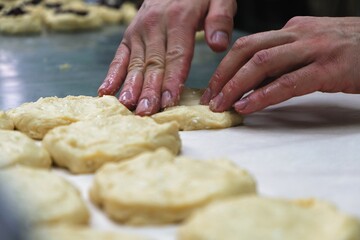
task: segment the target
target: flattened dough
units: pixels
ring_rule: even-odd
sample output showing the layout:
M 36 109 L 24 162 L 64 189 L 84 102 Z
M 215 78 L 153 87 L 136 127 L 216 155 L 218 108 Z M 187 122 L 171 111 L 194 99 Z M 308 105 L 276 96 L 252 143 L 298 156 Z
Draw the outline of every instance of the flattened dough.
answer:
M 0 112 L 0 129 L 9 130 L 13 130 L 14 128 L 14 124 L 12 120 L 11 120 L 5 112 L 1 111 Z
M 220 113 L 216 113 L 211 111 L 208 106 L 203 105 L 199 105 L 199 101 L 203 91 L 202 90 L 188 89 L 184 89 L 180 101 L 179 106 L 171 107 L 166 109 L 162 112 L 152 115 L 152 117 L 156 122 L 162 123 L 172 121 L 176 121 L 179 125 L 179 129 L 187 131 L 194 130 L 226 128 L 242 124 L 243 117 L 235 112 L 231 111 L 227 111 Z
M 340 213 L 337 209 L 327 203 L 315 200 L 304 200 L 292 201 L 254 197 L 237 198 L 216 202 L 195 213 L 179 231 L 179 240 L 206 240 L 211 239 L 234 240 L 242 239 L 247 240 L 313 240 L 317 239 L 336 240 L 355 240 L 360 239 L 360 222 L 353 218 Z
M 181 221 L 196 209 L 205 205 L 214 200 L 232 196 L 247 194 L 254 194 L 256 190 L 254 179 L 245 171 L 226 160 L 218 160 L 206 161 L 194 160 L 184 157 L 176 157 L 164 148 L 151 153 L 145 153 L 126 162 L 107 164 L 96 173 L 90 193 L 91 201 L 103 207 L 105 212 L 116 221 L 134 225 L 153 224 L 162 224 Z
M 47 132 L 55 127 L 70 124 L 82 120 L 88 120 L 95 119 L 99 117 L 106 117 L 116 115 L 131 115 L 132 113 L 124 106 L 120 103 L 116 97 L 112 96 L 95 97 L 85 96 L 68 96 L 64 98 L 52 97 L 41 98 L 35 102 L 25 103 L 18 107 L 8 111 L 7 113 L 14 123 L 16 128 L 22 132 L 35 139 L 42 139 Z
M 45 136 L 43 143 L 55 162 L 60 166 L 68 168 L 72 173 L 88 173 L 93 172 L 105 163 L 125 160 L 146 151 L 151 151 L 161 147 L 166 147 L 175 154 L 179 152 L 181 145 L 177 124 L 174 122 L 163 124 L 158 124 L 152 119 L 147 117 L 129 116 L 114 116 L 108 118 L 100 119 L 93 121 L 82 121 L 66 126 L 59 127 L 52 130 Z
M 31 235 L 30 240 L 145 240 L 146 238 L 118 232 L 112 232 L 96 230 L 88 227 L 72 226 L 68 226 L 60 225 L 62 226 L 45 227 L 39 228 L 34 231 Z
M 50 167 L 52 162 L 49 153 L 42 146 L 37 144 L 34 140 L 30 138 L 26 135 L 20 132 L 11 130 L 0 130 L 0 169 L 18 164 L 20 164 L 33 167 L 48 168 Z
M 15 167 L 0 171 L 0 178 L 2 182 L 6 182 L 9 187 L 7 194 L 17 208 L 27 216 L 27 220 L 32 224 L 56 224 L 60 223 L 73 224 L 86 224 L 89 219 L 89 213 L 77 189 L 61 177 L 50 171 L 20 166 Z

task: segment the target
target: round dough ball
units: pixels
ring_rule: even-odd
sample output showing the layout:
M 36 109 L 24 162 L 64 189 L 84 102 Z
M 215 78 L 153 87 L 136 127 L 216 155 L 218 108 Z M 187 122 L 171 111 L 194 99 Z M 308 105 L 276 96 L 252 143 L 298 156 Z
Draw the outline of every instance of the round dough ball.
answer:
M 52 162 L 49 154 L 44 147 L 38 144 L 32 139 L 26 135 L 22 133 L 17 131 L 7 130 L 0 130 L 0 169 L 18 164 L 20 164 L 33 167 L 48 168 L 51 166 Z
M 18 107 L 10 110 L 7 113 L 14 123 L 16 128 L 22 132 L 35 139 L 42 139 L 49 130 L 58 126 L 67 125 L 82 120 L 91 120 L 100 117 L 105 117 L 117 115 L 131 115 L 132 113 L 124 106 L 120 103 L 116 97 L 112 96 L 95 97 L 85 96 L 68 96 L 64 98 L 52 97 L 41 98 L 35 102 L 25 103 Z
M 163 224 L 181 221 L 186 218 L 196 209 L 218 199 L 246 194 L 254 194 L 256 190 L 254 179 L 244 170 L 240 169 L 229 161 L 225 160 L 200 161 L 182 157 L 176 157 L 166 149 L 160 149 L 154 152 L 142 154 L 126 162 L 107 164 L 96 173 L 90 193 L 91 201 L 103 207 L 105 212 L 116 221 L 134 225 L 153 224 Z
M 50 171 L 24 167 L 22 166 L 17 166 L 15 167 L 0 171 L 0 179 L 2 183 L 6 182 L 7 190 L 6 194 L 19 212 L 24 214 L 26 218 L 30 223 L 35 225 L 42 224 L 55 224 L 59 223 L 76 224 L 84 224 L 88 223 L 89 217 L 89 213 L 84 202 L 81 198 L 79 191 L 63 178 Z
M 173 122 L 169 123 L 161 124 L 156 123 L 153 119 L 147 117 L 131 116 L 112 116 L 114 117 L 105 118 L 92 121 L 82 121 L 66 126 L 59 127 L 52 130 L 46 135 L 43 141 L 45 147 L 50 153 L 55 163 L 60 166 L 68 168 L 72 173 L 91 173 L 107 162 L 115 162 L 129 159 L 143 152 L 155 150 L 160 147 L 165 147 L 175 154 L 179 153 L 181 146 L 181 141 L 179 136 L 177 124 Z
M 305 200 L 291 201 L 275 199 L 262 198 L 253 196 L 251 197 L 237 198 L 216 202 L 195 213 L 180 229 L 179 234 L 179 240 L 207 240 L 212 239 L 235 240 L 241 239 L 252 240 L 312 240 L 316 239 L 337 240 L 351 240 L 360 239 L 360 222 L 354 218 L 344 215 L 327 203 L 315 200 Z
M 13 122 L 8 116 L 5 112 L 1 111 L 0 112 L 0 129 L 11 130 L 15 129 L 14 128 L 14 124 Z

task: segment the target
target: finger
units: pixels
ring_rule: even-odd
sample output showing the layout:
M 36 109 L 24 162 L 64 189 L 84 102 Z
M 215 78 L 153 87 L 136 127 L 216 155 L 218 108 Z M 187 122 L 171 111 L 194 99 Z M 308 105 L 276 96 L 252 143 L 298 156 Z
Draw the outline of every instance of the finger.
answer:
M 128 71 L 124 84 L 124 86 L 119 96 L 119 101 L 123 104 L 130 109 L 132 109 L 135 107 L 141 93 L 143 82 L 144 76 L 143 78 L 144 70 L 144 58 L 145 60 L 144 45 L 141 39 L 135 39 L 137 40 L 132 40 L 133 44 L 132 45 L 130 58 L 127 73 Z
M 310 64 L 293 72 L 283 75 L 276 80 L 268 85 L 261 88 L 255 91 L 244 98 L 238 101 L 233 105 L 236 111 L 242 114 L 247 114 L 255 112 L 265 108 L 268 106 L 276 104 L 287 100 L 293 97 L 300 96 L 314 92 L 320 90 L 322 85 L 322 81 L 319 72 L 318 68 L 314 64 Z
M 102 84 L 99 88 L 98 90 L 98 94 L 99 96 L 108 95 L 115 95 L 119 90 L 127 74 L 127 70 L 130 56 L 130 51 L 128 47 L 122 42 L 119 46 L 117 50 L 114 58 L 111 63 L 105 79 Z
M 308 49 L 304 48 L 302 44 L 294 43 L 292 44 L 287 44 L 260 51 L 255 54 L 235 75 L 224 87 L 219 94 L 219 95 L 210 101 L 209 105 L 212 111 L 221 112 L 227 110 L 239 99 L 246 93 L 253 89 L 266 79 L 271 77 L 278 76 L 308 64 L 312 61 L 313 57 L 312 58 L 313 53 Z
M 206 17 L 205 22 L 205 30 L 207 42 L 211 49 L 216 52 L 225 51 L 229 45 L 232 33 L 233 27 L 233 18 L 236 12 L 236 1 L 230 0 L 226 1 L 210 1 L 209 11 Z
M 185 27 L 179 27 L 178 22 L 173 19 L 169 19 L 170 26 L 169 24 L 167 35 L 168 37 L 167 42 L 166 61 L 166 65 L 163 84 L 162 88 L 161 107 L 164 108 L 173 106 L 178 104 L 180 94 L 184 85 L 184 83 L 189 73 L 191 62 L 193 56 L 195 40 L 194 41 L 196 28 L 184 24 L 180 25 Z M 195 27 L 195 22 L 191 24 Z
M 279 31 L 272 31 L 259 33 L 243 37 L 238 39 L 233 46 L 229 52 L 224 58 L 221 62 L 213 75 L 210 80 L 209 85 L 201 99 L 201 104 L 209 104 L 210 100 L 220 93 L 220 92 L 225 85 L 250 58 L 257 52 L 263 49 L 266 49 L 292 42 L 294 41 L 294 36 L 288 32 L 277 30 Z
M 160 106 L 161 90 L 163 81 L 165 65 L 165 45 L 166 47 L 165 38 L 165 31 L 160 28 L 156 22 L 160 21 L 158 15 L 153 14 L 152 20 L 156 23 L 152 24 L 149 19 L 147 22 L 148 26 L 145 26 L 145 33 L 146 31 L 144 42 L 146 43 L 145 66 L 145 77 L 143 85 L 141 94 L 138 105 L 136 109 L 136 114 L 143 116 L 148 115 L 154 114 L 160 110 Z

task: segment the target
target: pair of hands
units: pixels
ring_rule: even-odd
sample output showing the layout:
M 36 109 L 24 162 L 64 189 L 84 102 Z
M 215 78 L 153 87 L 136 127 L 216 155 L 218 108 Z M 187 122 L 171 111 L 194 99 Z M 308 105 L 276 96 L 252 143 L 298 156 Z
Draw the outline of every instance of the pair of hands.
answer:
M 360 93 L 360 17 L 336 18 L 296 17 L 291 19 L 282 29 L 259 33 L 239 38 L 222 61 L 210 80 L 209 85 L 201 99 L 201 104 L 209 104 L 211 111 L 220 112 L 233 108 L 239 113 L 248 114 L 288 99 L 317 91 L 330 92 Z M 212 50 L 217 52 L 226 50 L 229 46 L 233 25 L 233 19 L 236 9 L 236 0 L 145 0 L 136 17 L 126 31 L 109 69 L 106 77 L 98 92 L 100 96 L 116 94 L 122 86 L 119 97 L 120 102 L 140 116 L 151 115 L 163 108 L 176 105 L 188 74 L 194 50 L 196 30 L 204 29 L 206 42 Z

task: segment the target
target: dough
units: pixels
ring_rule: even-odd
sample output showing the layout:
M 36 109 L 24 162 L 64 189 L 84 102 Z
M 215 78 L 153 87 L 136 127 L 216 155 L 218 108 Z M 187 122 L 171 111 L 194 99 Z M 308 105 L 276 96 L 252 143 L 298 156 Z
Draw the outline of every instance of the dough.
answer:
M 8 116 L 5 112 L 1 111 L 0 112 L 0 129 L 11 130 L 15 129 L 14 128 L 14 124 L 13 122 Z
M 8 35 L 36 34 L 40 34 L 42 30 L 42 24 L 41 19 L 37 13 L 28 9 L 26 9 L 22 6 L 14 6 L 7 8 L 3 9 L 0 13 L 0 33 Z
M 49 154 L 43 147 L 39 145 L 33 140 L 21 132 L 9 130 L 0 130 L 0 169 L 6 167 L 12 166 L 17 164 L 21 164 L 33 167 L 49 168 L 51 165 L 51 159 Z
M 201 90 L 197 90 L 185 89 L 182 94 L 179 106 L 171 107 L 166 109 L 162 112 L 152 115 L 152 117 L 156 122 L 161 123 L 172 121 L 176 121 L 179 125 L 179 129 L 187 131 L 191 130 L 214 129 L 226 128 L 242 124 L 243 117 L 235 112 L 231 111 L 227 111 L 220 113 L 216 113 L 211 111 L 208 106 L 203 105 L 199 105 L 199 101 L 203 91 Z
M 236 198 L 228 200 L 216 202 L 195 213 L 179 231 L 179 240 L 207 240 L 211 239 L 234 240 L 242 239 L 247 240 L 318 240 L 322 239 L 331 240 L 355 240 L 360 239 L 360 222 L 351 217 L 344 215 L 332 206 L 326 203 L 315 200 L 305 200 L 291 201 L 276 199 L 261 198 L 253 196 L 252 197 Z
M 8 188 L 6 194 L 13 203 L 32 225 L 65 223 L 70 224 L 86 224 L 89 219 L 89 213 L 77 189 L 61 177 L 50 171 L 20 166 L 15 167 L 0 171 L 0 180 L 7 183 Z
M 56 164 L 60 166 L 68 168 L 72 173 L 90 173 L 95 171 L 106 162 L 122 161 L 146 151 L 151 151 L 161 147 L 165 147 L 175 154 L 179 152 L 181 145 L 177 124 L 174 122 L 163 124 L 158 124 L 152 119 L 147 117 L 129 116 L 115 116 L 93 121 L 82 121 L 66 126 L 59 127 L 52 130 L 46 135 L 43 141 L 45 147 L 50 153 Z
M 135 17 L 138 11 L 135 5 L 135 4 L 128 2 L 124 2 L 122 5 L 120 10 L 121 10 L 123 18 L 123 22 L 127 25 L 129 25 Z
M 67 125 L 77 121 L 117 115 L 131 115 L 132 113 L 124 106 L 120 103 L 116 97 L 112 96 L 97 97 L 83 96 L 68 96 L 64 98 L 51 97 L 41 98 L 37 102 L 26 103 L 14 109 L 8 111 L 7 113 L 14 122 L 17 129 L 25 133 L 29 136 L 35 139 L 42 139 L 45 134 L 51 129 L 58 126 Z
M 75 31 L 82 30 L 97 29 L 102 27 L 103 23 L 101 18 L 96 10 L 92 8 L 81 2 L 76 1 L 65 4 L 58 8 L 51 10 L 45 11 L 44 20 L 46 25 L 48 29 L 56 31 Z
M 105 24 L 118 24 L 122 22 L 123 18 L 123 13 L 120 8 L 118 8 L 115 6 L 113 7 L 105 5 L 97 5 L 93 6 L 90 6 L 97 11 L 98 11 L 98 14 L 102 20 Z
M 103 231 L 92 229 L 87 227 L 73 226 L 67 226 L 61 225 L 63 226 L 44 227 L 35 229 L 31 235 L 30 240 L 145 240 L 146 238 L 118 232 L 113 232 Z
M 214 200 L 232 196 L 256 193 L 256 187 L 253 179 L 246 171 L 239 168 L 227 160 L 218 160 L 206 161 L 194 160 L 184 157 L 176 157 L 165 149 L 160 149 L 154 152 L 142 154 L 126 162 L 107 164 L 96 173 L 90 192 L 90 198 L 94 203 L 103 207 L 105 212 L 113 219 L 120 222 L 136 225 L 151 224 L 163 224 L 181 221 L 188 217 L 190 213 Z

